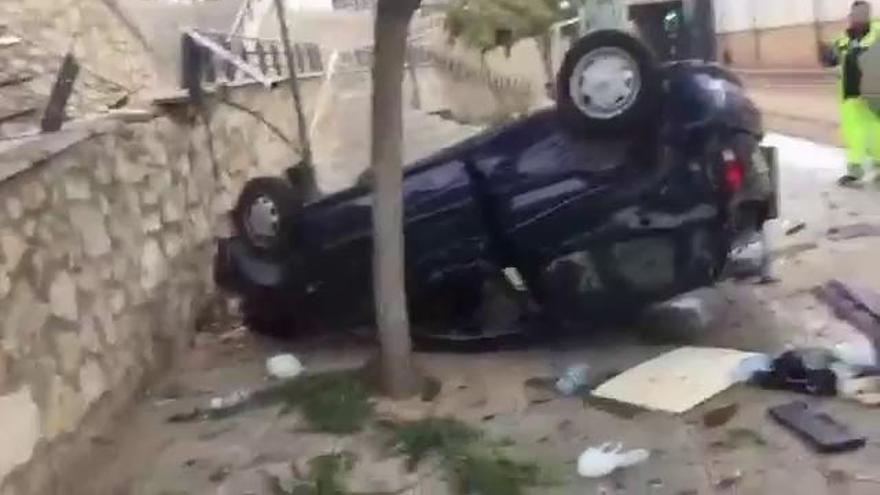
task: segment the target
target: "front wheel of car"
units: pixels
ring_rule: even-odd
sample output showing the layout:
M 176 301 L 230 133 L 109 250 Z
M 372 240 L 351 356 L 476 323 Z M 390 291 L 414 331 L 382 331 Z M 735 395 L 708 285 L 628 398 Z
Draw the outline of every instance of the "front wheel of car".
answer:
M 662 97 L 662 79 L 657 61 L 649 49 L 638 39 L 624 32 L 613 30 L 601 30 L 589 34 L 574 43 L 566 55 L 557 78 L 557 108 L 563 123 L 573 131 L 587 135 L 627 135 L 655 127 L 658 120 Z
M 302 195 L 284 179 L 276 177 L 259 177 L 248 181 L 243 189 L 233 213 L 233 222 L 238 233 L 243 236 L 250 248 L 261 257 L 269 259 L 279 259 L 287 256 L 294 247 L 298 229 L 299 219 L 302 207 Z

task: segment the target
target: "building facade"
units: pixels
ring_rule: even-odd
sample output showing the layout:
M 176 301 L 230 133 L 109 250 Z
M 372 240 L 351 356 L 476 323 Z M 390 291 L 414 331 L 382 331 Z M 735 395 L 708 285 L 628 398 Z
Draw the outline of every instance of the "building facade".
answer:
M 851 0 L 713 0 L 718 58 L 731 65 L 746 68 L 777 68 L 814 69 L 819 67 L 816 47 L 818 42 L 828 41 L 840 35 L 846 25 L 846 17 L 851 4 Z M 880 14 L 880 0 L 870 0 L 876 13 Z

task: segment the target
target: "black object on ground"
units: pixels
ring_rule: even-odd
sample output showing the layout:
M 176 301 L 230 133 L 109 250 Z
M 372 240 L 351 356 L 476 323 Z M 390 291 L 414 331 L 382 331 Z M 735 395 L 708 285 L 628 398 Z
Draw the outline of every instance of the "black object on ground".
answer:
M 771 369 L 766 371 L 757 371 L 751 378 L 751 382 L 763 388 L 769 389 L 788 390 L 818 396 L 834 396 L 837 392 L 837 378 L 834 372 L 826 366 L 830 361 L 820 362 L 808 354 L 811 350 L 793 350 L 785 352 L 774 360 L 771 365 Z
M 866 438 L 855 434 L 845 425 L 840 423 L 826 413 L 816 410 L 800 400 L 794 402 L 773 407 L 768 410 L 771 417 L 785 427 L 793 431 L 809 443 L 817 452 L 831 453 L 851 451 L 864 447 L 866 443 Z
M 799 222 L 794 225 L 790 227 L 785 231 L 785 235 L 790 236 L 794 235 L 804 230 L 807 226 L 806 222 Z
M 68 53 L 64 58 L 61 66 L 59 70 L 41 121 L 41 130 L 44 132 L 54 132 L 60 130 L 65 117 L 65 107 L 72 93 L 74 83 L 79 73 L 80 67 L 76 59 L 72 53 Z

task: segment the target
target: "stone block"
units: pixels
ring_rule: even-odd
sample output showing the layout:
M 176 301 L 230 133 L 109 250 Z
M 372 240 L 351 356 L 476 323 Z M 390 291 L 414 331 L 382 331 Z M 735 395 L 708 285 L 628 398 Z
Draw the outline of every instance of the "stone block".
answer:
M 162 206 L 162 218 L 165 223 L 169 223 L 180 222 L 183 217 L 184 204 L 185 200 L 182 194 L 177 191 L 170 191 L 165 197 Z
M 92 353 L 99 353 L 101 350 L 101 341 L 96 326 L 95 318 L 90 315 L 86 315 L 81 320 L 78 335 L 80 344 L 83 350 Z
M 2 317 L 3 337 L 0 341 L 0 345 L 12 355 L 17 355 L 25 353 L 30 349 L 33 339 L 41 333 L 49 316 L 49 310 L 47 305 L 36 298 L 32 289 L 26 280 L 13 281 L 12 296 L 9 300 Z
M 24 210 L 23 204 L 19 198 L 14 196 L 11 196 L 6 199 L 6 210 L 8 214 L 12 220 L 19 220 L 23 216 Z
M 149 239 L 144 246 L 141 258 L 141 287 L 148 291 L 155 289 L 162 281 L 165 277 L 167 268 L 166 263 L 166 259 L 161 250 L 158 243 L 153 239 Z
M 143 217 L 142 226 L 144 233 L 154 233 L 159 232 L 162 228 L 161 218 L 159 212 L 155 212 L 151 213 L 148 213 Z
M 45 402 L 42 408 L 42 427 L 45 439 L 50 440 L 61 434 L 72 432 L 79 424 L 86 410 L 86 405 L 81 395 L 72 387 L 68 385 L 60 375 L 55 375 L 51 380 Z
M 0 480 L 6 477 L 13 469 L 30 460 L 34 449 L 40 438 L 40 414 L 29 387 L 23 387 L 14 393 L 0 396 L 0 424 L 4 425 L 3 432 L 3 440 L 0 444 Z
M 10 294 L 12 284 L 11 279 L 8 273 L 4 268 L 0 268 L 0 300 L 5 298 Z
M 91 186 L 89 181 L 84 177 L 72 174 L 68 174 L 63 180 L 65 195 L 68 200 L 88 200 L 91 196 Z
M 43 207 L 46 203 L 48 196 L 45 186 L 39 180 L 31 180 L 24 183 L 21 187 L 21 196 L 24 207 L 28 210 L 31 211 L 37 210 Z
M 110 345 L 115 345 L 119 339 L 118 331 L 114 317 L 107 301 L 101 298 L 96 298 L 92 308 L 92 312 L 97 323 L 97 327 L 107 343 Z
M 49 299 L 51 314 L 66 321 L 77 322 L 79 314 L 77 299 L 77 290 L 76 285 L 71 277 L 65 270 L 57 274 L 53 279 L 49 289 Z
M 86 403 L 91 404 L 102 396 L 108 390 L 107 378 L 104 372 L 96 360 L 88 360 L 80 370 L 79 375 L 80 390 Z
M 154 206 L 158 204 L 159 200 L 159 195 L 154 189 L 148 188 L 142 192 L 141 197 L 143 205 L 148 206 Z
M 88 292 L 94 292 L 99 289 L 101 281 L 104 278 L 99 276 L 100 268 L 96 269 L 93 265 L 91 265 L 79 270 L 75 277 L 77 286 L 80 290 Z M 73 271 L 75 268 L 71 268 Z
M 106 254 L 111 251 L 111 241 L 107 231 L 104 215 L 93 205 L 88 205 L 84 204 L 71 207 L 70 212 L 71 221 L 74 227 L 80 234 L 85 252 L 89 257 L 98 257 Z
M 112 295 L 110 297 L 110 306 L 112 311 L 114 315 L 121 315 L 126 305 L 126 299 L 125 290 L 118 289 L 113 291 Z
M 173 232 L 168 232 L 163 236 L 162 241 L 164 252 L 170 258 L 175 258 L 180 254 L 183 248 L 183 240 L 180 234 Z
M 17 268 L 23 256 L 27 249 L 27 242 L 12 230 L 0 234 L 0 254 L 2 254 L 2 267 L 11 272 Z
M 22 230 L 27 238 L 33 238 L 35 234 L 36 230 L 36 222 L 30 219 L 26 220 L 22 226 Z
M 71 376 L 79 371 L 82 354 L 82 344 L 77 333 L 69 331 L 58 331 L 53 333 L 53 337 L 56 353 L 58 357 L 59 368 L 66 376 Z
M 146 178 L 151 170 L 143 164 L 130 160 L 125 153 L 118 153 L 115 171 L 116 178 L 121 182 L 128 184 L 134 184 L 142 182 Z

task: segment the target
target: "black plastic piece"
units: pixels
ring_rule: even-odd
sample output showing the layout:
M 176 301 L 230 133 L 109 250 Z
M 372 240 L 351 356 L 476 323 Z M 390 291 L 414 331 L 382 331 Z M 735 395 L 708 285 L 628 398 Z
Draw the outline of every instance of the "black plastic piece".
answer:
M 772 418 L 783 426 L 793 431 L 799 436 L 808 442 L 816 451 L 824 453 L 835 453 L 851 451 L 864 447 L 866 443 L 866 438 L 855 434 L 845 425 L 840 423 L 826 413 L 814 409 L 804 402 L 800 401 L 781 405 L 770 408 L 768 412 Z

